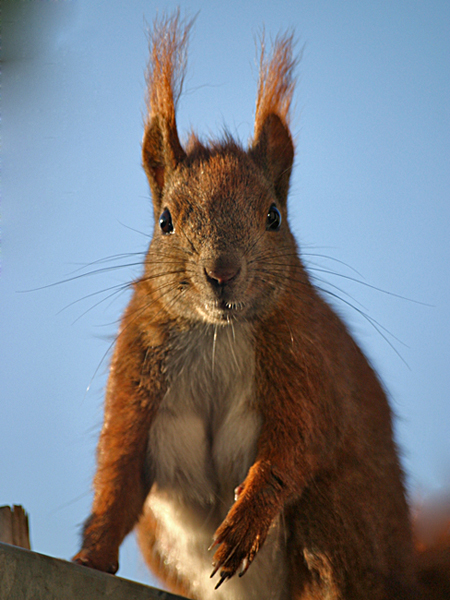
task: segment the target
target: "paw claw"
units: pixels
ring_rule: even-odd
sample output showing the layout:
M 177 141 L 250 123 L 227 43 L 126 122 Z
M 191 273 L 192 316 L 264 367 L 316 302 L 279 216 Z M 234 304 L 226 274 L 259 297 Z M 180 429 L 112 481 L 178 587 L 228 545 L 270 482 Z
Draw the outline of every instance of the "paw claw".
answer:
M 110 562 L 103 561 L 97 557 L 92 555 L 86 551 L 82 550 L 72 558 L 72 562 L 81 566 L 94 569 L 111 574 L 115 574 L 117 571 L 119 566 L 117 560 L 113 560 Z
M 247 571 L 248 570 L 251 563 L 251 559 L 250 561 L 247 557 L 243 559 L 242 564 L 241 570 L 239 574 L 239 577 L 242 577 Z
M 213 568 L 213 571 L 210 576 L 210 578 L 213 578 L 219 569 L 220 567 L 220 565 L 215 566 L 213 563 L 214 570 Z
M 229 578 L 229 575 L 227 574 L 222 573 L 221 576 L 221 578 L 217 584 L 216 583 L 215 590 L 216 590 L 220 587 L 225 580 Z

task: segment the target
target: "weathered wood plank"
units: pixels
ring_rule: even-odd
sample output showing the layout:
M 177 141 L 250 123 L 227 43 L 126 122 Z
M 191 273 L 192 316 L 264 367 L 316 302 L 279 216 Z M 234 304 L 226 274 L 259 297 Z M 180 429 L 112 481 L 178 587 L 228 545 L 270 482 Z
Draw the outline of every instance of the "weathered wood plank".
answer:
M 0 543 L 0 600 L 105 600 L 175 600 L 183 600 L 181 597 L 153 588 L 100 572 L 65 561 L 46 556 L 17 547 Z

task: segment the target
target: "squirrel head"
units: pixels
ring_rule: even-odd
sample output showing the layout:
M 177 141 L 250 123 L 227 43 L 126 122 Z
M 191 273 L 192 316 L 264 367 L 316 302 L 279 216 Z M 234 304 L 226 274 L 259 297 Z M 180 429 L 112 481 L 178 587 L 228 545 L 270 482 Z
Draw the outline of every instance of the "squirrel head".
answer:
M 144 280 L 172 317 L 225 325 L 233 321 L 257 318 L 269 311 L 287 285 L 292 254 L 295 253 L 295 244 L 287 223 L 287 197 L 294 156 L 294 148 L 288 122 L 294 85 L 293 72 L 296 63 L 292 51 L 292 36 L 277 38 L 271 58 L 267 61 L 262 43 L 254 135 L 248 149 L 244 149 L 230 137 L 204 145 L 193 134 L 185 149 L 180 143 L 176 123 L 176 105 L 181 92 L 185 69 L 187 41 L 192 23 L 182 24 L 177 12 L 174 17 L 155 23 L 148 76 L 148 113 L 142 149 L 143 163 L 151 188 L 155 218 L 155 229 L 146 262 Z

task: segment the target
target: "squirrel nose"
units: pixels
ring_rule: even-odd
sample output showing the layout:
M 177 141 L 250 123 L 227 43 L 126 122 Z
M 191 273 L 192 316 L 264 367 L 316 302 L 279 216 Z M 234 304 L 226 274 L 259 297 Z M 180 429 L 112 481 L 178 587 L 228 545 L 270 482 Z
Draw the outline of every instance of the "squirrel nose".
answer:
M 205 268 L 205 272 L 207 280 L 214 285 L 222 286 L 228 283 L 234 279 L 238 274 L 241 268 L 237 266 L 231 266 L 229 267 L 215 268 L 211 269 Z
M 239 273 L 241 269 L 239 262 L 234 260 L 219 259 L 214 261 L 208 262 L 204 265 L 204 271 L 207 279 L 214 287 L 221 286 L 221 287 L 235 279 Z

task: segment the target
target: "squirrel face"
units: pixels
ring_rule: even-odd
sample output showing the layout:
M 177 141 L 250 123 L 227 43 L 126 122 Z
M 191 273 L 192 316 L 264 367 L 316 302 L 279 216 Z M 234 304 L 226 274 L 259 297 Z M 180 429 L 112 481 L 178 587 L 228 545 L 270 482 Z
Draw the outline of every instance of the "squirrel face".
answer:
M 283 208 L 262 170 L 249 154 L 231 144 L 226 144 L 197 157 L 195 150 L 179 168 L 175 170 L 167 182 L 159 204 L 160 215 L 155 212 L 155 230 L 146 261 L 146 280 L 151 281 L 172 316 L 217 325 L 225 325 L 262 316 L 275 302 L 284 289 L 289 276 L 289 257 L 295 250 Z
M 185 148 L 180 142 L 176 122 L 176 107 L 184 76 L 186 42 L 190 25 L 180 37 L 176 34 L 178 23 L 177 19 L 158 31 L 158 43 L 154 44 L 148 74 L 148 113 L 142 147 L 143 165 L 149 181 L 154 206 L 155 230 L 146 260 L 144 277 L 136 284 L 145 286 L 142 296 L 150 298 L 142 311 L 154 304 L 170 319 L 214 325 L 226 325 L 238 321 L 257 320 L 271 312 L 286 288 L 292 269 L 298 268 L 295 242 L 287 226 L 286 207 L 290 176 L 294 157 L 294 147 L 289 128 L 289 110 L 294 86 L 293 71 L 296 62 L 292 54 L 292 38 L 287 38 L 279 43 L 272 59 L 268 61 L 261 54 L 261 68 L 256 107 L 254 135 L 247 152 L 227 135 L 223 141 L 213 141 L 204 146 L 193 134 Z M 297 271 L 293 274 L 297 278 L 303 276 Z

